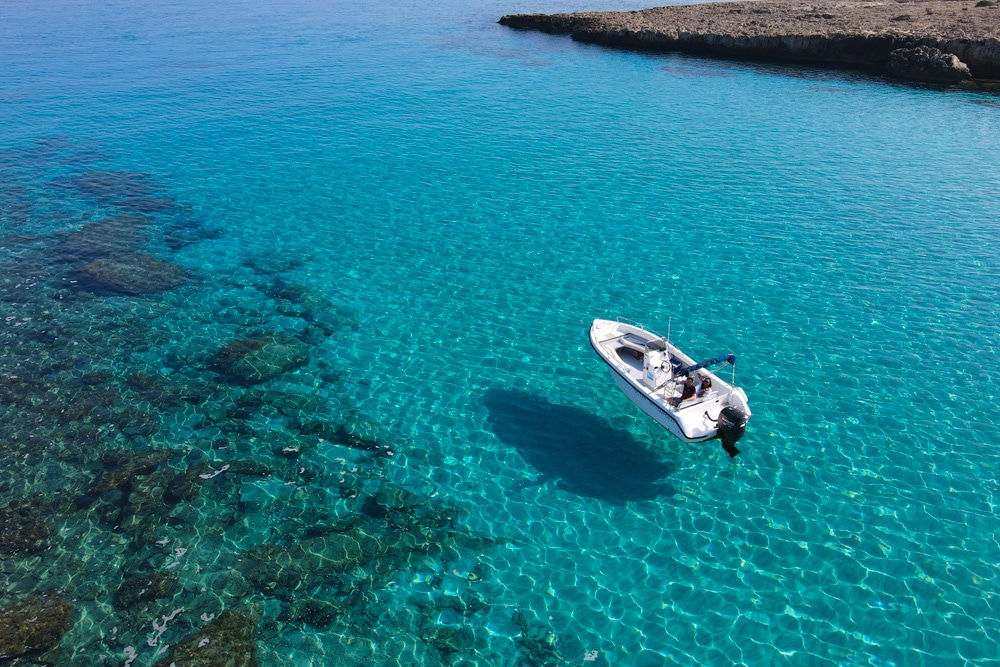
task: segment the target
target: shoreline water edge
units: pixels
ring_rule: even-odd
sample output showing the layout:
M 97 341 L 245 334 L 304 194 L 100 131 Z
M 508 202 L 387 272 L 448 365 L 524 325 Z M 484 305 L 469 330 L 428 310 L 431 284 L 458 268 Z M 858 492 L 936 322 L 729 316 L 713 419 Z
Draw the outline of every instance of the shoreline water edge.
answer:
M 890 2 L 783 0 L 755 0 L 748 2 L 730 2 L 660 7 L 634 11 L 504 15 L 498 23 L 517 29 L 531 29 L 553 34 L 569 34 L 576 41 L 613 47 L 654 51 L 674 51 L 736 59 L 765 59 L 828 67 L 879 70 L 899 80 L 938 84 L 958 84 L 995 88 L 1000 76 L 1000 6 L 992 0 L 897 0 Z

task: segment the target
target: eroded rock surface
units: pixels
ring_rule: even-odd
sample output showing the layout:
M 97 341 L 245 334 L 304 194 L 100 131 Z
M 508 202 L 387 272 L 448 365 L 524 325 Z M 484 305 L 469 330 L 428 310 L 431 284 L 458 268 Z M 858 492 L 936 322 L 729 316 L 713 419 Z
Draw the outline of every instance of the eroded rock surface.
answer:
M 978 5 L 971 0 L 924 0 L 878 3 L 838 0 L 760 0 L 753 2 L 712 3 L 682 6 L 661 7 L 631 12 L 587 12 L 568 14 L 525 14 L 503 16 L 499 22 L 510 27 L 571 34 L 575 40 L 612 46 L 659 51 L 681 51 L 739 58 L 763 58 L 841 66 L 886 67 L 892 51 L 927 46 L 952 55 L 968 66 L 972 77 L 1000 79 L 1000 9 Z M 917 79 L 923 80 L 923 69 L 917 69 Z M 901 69 L 901 76 L 911 76 Z
M 28 597 L 0 611 L 0 661 L 4 661 L 22 656 L 30 656 L 43 653 L 57 646 L 62 637 L 72 625 L 72 606 L 57 594 Z
M 911 49 L 897 49 L 891 53 L 886 68 L 889 73 L 900 78 L 936 83 L 956 83 L 972 76 L 967 65 L 959 60 L 955 55 L 942 53 L 939 49 L 926 46 L 921 46 Z

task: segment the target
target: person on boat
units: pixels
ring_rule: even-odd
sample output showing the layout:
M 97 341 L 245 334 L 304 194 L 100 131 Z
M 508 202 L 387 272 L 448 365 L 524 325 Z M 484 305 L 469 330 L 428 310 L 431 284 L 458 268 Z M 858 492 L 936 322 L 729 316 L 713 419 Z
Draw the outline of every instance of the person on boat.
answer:
M 689 375 L 685 379 L 684 383 L 682 387 L 682 392 L 680 396 L 674 399 L 674 406 L 676 407 L 683 402 L 691 399 L 696 396 L 696 390 L 694 382 L 694 378 Z
M 702 397 L 709 393 L 712 389 L 712 382 L 711 377 L 705 376 L 702 381 L 700 389 L 697 394 L 698 397 Z

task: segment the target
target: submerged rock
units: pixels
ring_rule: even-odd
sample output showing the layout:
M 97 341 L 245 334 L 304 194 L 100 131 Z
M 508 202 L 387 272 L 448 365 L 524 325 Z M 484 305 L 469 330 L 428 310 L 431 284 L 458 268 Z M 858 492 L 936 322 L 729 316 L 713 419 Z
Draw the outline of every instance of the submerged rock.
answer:
M 388 520 L 391 524 L 399 526 L 413 523 L 414 510 L 419 506 L 419 496 L 405 489 L 392 485 L 383 485 L 382 489 L 375 495 L 369 496 L 365 499 L 361 510 L 363 514 L 371 518 Z
M 303 265 L 312 259 L 311 255 L 305 254 L 295 249 L 275 250 L 245 259 L 244 264 L 259 274 L 266 275 L 274 275 L 288 271 Z
M 193 500 L 200 493 L 201 482 L 208 477 L 202 477 L 206 474 L 207 465 L 203 463 L 185 472 L 173 476 L 164 488 L 162 499 L 165 504 L 172 505 Z
M 362 508 L 362 512 L 367 516 L 380 519 L 388 517 L 388 509 L 379 503 L 377 496 L 368 496 L 365 501 Z
M 117 198 L 144 197 L 152 195 L 159 189 L 149 174 L 119 170 L 115 171 L 93 170 L 80 175 L 56 179 L 50 183 L 54 186 L 77 190 L 83 194 L 103 199 Z
M 293 423 L 293 427 L 302 435 L 314 435 L 322 439 L 357 450 L 373 453 L 374 456 L 385 457 L 390 457 L 394 455 L 395 451 L 391 445 L 381 444 L 373 438 L 374 430 L 370 428 L 366 428 L 356 420 L 351 420 L 344 424 L 340 424 L 311 419 L 302 422 Z
M 126 377 L 126 386 L 141 397 L 158 406 L 175 406 L 190 398 L 192 394 L 181 384 L 170 380 L 162 375 L 138 372 Z
M 323 295 L 305 287 L 293 284 L 278 278 L 271 283 L 260 288 L 263 293 L 280 302 L 277 307 L 278 312 L 293 317 L 298 317 L 312 324 L 315 329 L 323 335 L 328 336 L 341 329 L 355 329 L 357 325 L 357 313 L 349 307 L 335 303 Z
M 313 599 L 308 599 L 294 602 L 288 611 L 287 616 L 291 621 L 319 629 L 327 628 L 337 617 L 343 613 L 343 609 L 326 601 Z
M 200 220 L 185 220 L 173 224 L 164 231 L 164 242 L 171 251 L 176 252 L 187 246 L 200 241 L 220 238 L 223 234 L 223 230 L 216 228 L 206 228 Z
M 150 294 L 169 290 L 180 286 L 186 281 L 187 276 L 183 268 L 172 262 L 161 260 L 151 255 L 143 253 L 126 253 L 96 259 L 80 268 L 77 273 L 82 286 L 101 291 L 130 295 Z
M 173 454 L 172 450 L 162 449 L 153 449 L 136 453 L 120 450 L 106 450 L 101 457 L 102 463 L 108 468 L 117 468 L 129 471 L 134 474 L 143 475 L 150 474 L 160 465 L 169 459 Z
M 512 621 L 522 630 L 517 642 L 527 652 L 530 664 L 544 666 L 564 665 L 568 662 L 559 650 L 555 633 L 545 624 L 531 617 L 528 612 L 517 610 L 512 617 Z
M 256 622 L 253 618 L 243 613 L 232 611 L 225 611 L 217 618 L 198 631 L 187 637 L 171 648 L 167 656 L 155 663 L 155 667 L 252 667 L 257 666 L 255 640 Z
M 158 197 L 148 196 L 146 197 L 130 197 L 113 201 L 113 205 L 117 207 L 145 213 L 166 210 L 177 206 L 177 202 L 171 197 Z
M 58 594 L 28 597 L 0 611 L 0 661 L 43 653 L 55 647 L 72 625 L 72 607 Z
M 246 578 L 265 594 L 288 597 L 293 591 L 312 588 L 329 578 L 369 562 L 384 552 L 378 541 L 367 535 L 357 532 L 347 533 L 337 533 L 306 539 L 291 545 L 265 543 L 249 549 L 240 567 Z
M 230 461 L 225 465 L 228 465 L 227 472 L 230 474 L 236 474 L 255 477 L 265 478 L 270 477 L 273 473 L 271 469 L 265 465 L 254 461 Z
M 328 301 L 320 296 L 312 293 L 306 288 L 302 286 L 291 284 L 279 278 L 274 280 L 271 284 L 262 287 L 262 291 L 272 298 L 290 301 L 297 303 L 324 305 L 329 305 Z
M 886 67 L 889 73 L 900 78 L 922 81 L 932 83 L 956 83 L 971 77 L 969 67 L 953 54 L 945 53 L 936 48 L 925 46 L 920 46 L 915 48 L 900 48 L 891 52 Z
M 168 598 L 172 596 L 176 588 L 178 580 L 178 574 L 173 572 L 160 572 L 151 574 L 135 576 L 125 580 L 116 592 L 113 600 L 115 608 L 120 610 L 127 609 L 141 602 L 164 598 Z
M 87 261 L 109 255 L 136 252 L 148 241 L 147 229 L 151 219 L 140 215 L 121 215 L 88 224 L 66 235 L 52 250 L 56 260 L 63 262 L 74 262 Z
M 30 234 L 7 234 L 0 238 L 0 243 L 4 247 L 11 248 L 30 245 L 44 241 L 44 237 Z
M 28 500 L 13 501 L 0 511 L 0 554 L 7 555 L 33 554 L 44 550 L 49 534 L 49 530 L 40 508 Z
M 242 339 L 230 343 L 215 355 L 209 364 L 214 370 L 241 383 L 248 384 L 261 383 L 307 363 L 310 355 L 310 350 L 308 345 L 296 339 L 280 334 Z
M 108 450 L 102 454 L 102 461 L 106 469 L 96 481 L 89 486 L 78 503 L 84 505 L 111 490 L 119 490 L 129 493 L 136 485 L 136 476 L 151 474 L 160 465 L 170 458 L 173 453 L 169 450 L 153 450 L 137 453 L 131 453 L 114 450 Z

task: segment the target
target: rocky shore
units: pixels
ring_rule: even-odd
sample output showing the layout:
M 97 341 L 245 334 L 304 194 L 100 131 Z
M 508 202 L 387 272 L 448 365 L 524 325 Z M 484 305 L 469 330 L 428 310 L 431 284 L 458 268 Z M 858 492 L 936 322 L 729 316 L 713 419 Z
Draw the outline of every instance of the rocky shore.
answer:
M 629 12 L 589 12 L 565 14 L 529 14 L 505 15 L 499 22 L 512 28 L 537 30 L 557 34 L 570 34 L 574 40 L 614 47 L 658 51 L 677 51 L 731 58 L 752 58 L 816 64 L 822 66 L 877 68 L 896 78 L 937 83 L 956 83 L 968 79 L 1000 79 L 1000 6 L 993 0 L 896 0 L 871 2 L 844 0 L 759 0 L 748 2 L 733 2 L 661 7 Z

